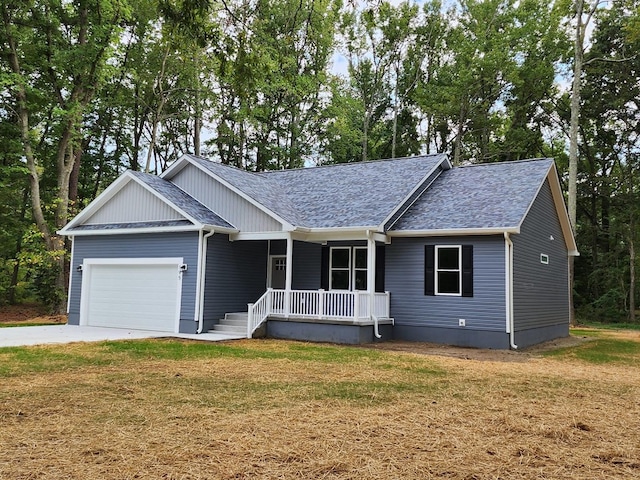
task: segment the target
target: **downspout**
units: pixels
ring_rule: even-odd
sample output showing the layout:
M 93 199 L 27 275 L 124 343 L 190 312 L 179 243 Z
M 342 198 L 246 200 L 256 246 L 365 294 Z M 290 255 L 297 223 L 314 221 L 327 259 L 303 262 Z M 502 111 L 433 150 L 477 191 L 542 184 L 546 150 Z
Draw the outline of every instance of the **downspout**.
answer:
M 200 286 L 196 289 L 198 294 L 197 301 L 197 319 L 198 323 L 197 334 L 201 334 L 204 326 L 204 290 L 206 275 L 206 263 L 208 239 L 210 237 L 216 232 L 212 230 L 202 237 L 202 249 L 199 256 L 200 263 L 198 267 L 198 276 L 197 282 Z
M 374 334 L 377 339 L 381 339 L 382 337 L 379 331 L 378 317 L 374 314 L 375 298 L 375 276 L 374 272 L 376 263 L 375 261 L 376 247 L 373 232 L 367 229 L 367 246 L 368 250 L 367 261 L 368 262 L 367 269 L 367 277 L 369 300 L 369 309 L 370 315 L 374 323 Z M 356 295 L 356 302 L 358 299 Z
M 518 347 L 515 343 L 514 320 L 513 309 L 513 245 L 508 232 L 504 232 L 505 244 L 505 282 L 506 324 L 507 332 L 509 335 L 510 348 L 514 350 L 518 349 Z

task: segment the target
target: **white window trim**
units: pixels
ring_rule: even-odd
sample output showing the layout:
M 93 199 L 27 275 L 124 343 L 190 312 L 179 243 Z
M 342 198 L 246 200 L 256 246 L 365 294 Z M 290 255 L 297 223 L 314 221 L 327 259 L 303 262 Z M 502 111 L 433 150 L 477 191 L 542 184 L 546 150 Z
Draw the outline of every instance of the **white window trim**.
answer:
M 462 245 L 436 245 L 434 255 L 434 273 L 435 277 L 434 282 L 434 294 L 437 296 L 455 296 L 462 297 Z M 458 293 L 445 293 L 439 291 L 438 276 L 438 272 L 457 272 L 459 281 L 458 288 Z M 451 249 L 456 247 L 458 250 L 458 269 L 440 269 L 438 263 L 439 255 L 438 253 L 440 249 Z
M 353 248 L 351 266 L 352 273 L 351 274 L 352 279 L 351 286 L 351 291 L 356 291 L 356 278 L 355 271 L 361 271 L 368 272 L 367 264 L 368 266 L 368 247 L 364 246 L 354 246 Z M 356 250 L 364 250 L 367 254 L 367 262 L 365 268 L 356 268 Z M 368 289 L 363 290 L 357 290 L 360 291 L 367 291 Z
M 333 278 L 332 274 L 334 270 L 337 271 L 348 271 L 349 277 L 348 285 L 351 286 L 352 284 L 352 247 L 348 246 L 337 246 L 335 247 L 330 247 L 329 257 L 329 289 L 334 291 L 333 284 Z M 348 267 L 333 267 L 333 254 L 334 250 L 347 250 L 349 253 L 349 258 Z M 349 287 L 348 289 L 334 289 L 340 291 L 350 291 Z
M 355 264 L 356 252 L 358 250 L 362 250 L 366 251 L 368 256 L 368 247 L 364 246 L 330 246 L 329 261 L 329 289 L 339 291 L 356 291 L 355 285 L 356 279 L 355 271 L 361 271 L 368 272 L 368 260 L 367 263 L 367 267 L 361 268 L 363 267 L 356 268 Z M 348 271 L 349 275 L 349 289 L 334 289 L 332 283 L 332 272 L 335 271 Z M 333 267 L 333 250 L 349 250 L 349 267 Z M 369 290 L 356 290 L 364 292 Z
M 541 253 L 540 256 L 540 263 L 546 265 L 550 264 L 549 263 L 549 256 L 550 255 Z

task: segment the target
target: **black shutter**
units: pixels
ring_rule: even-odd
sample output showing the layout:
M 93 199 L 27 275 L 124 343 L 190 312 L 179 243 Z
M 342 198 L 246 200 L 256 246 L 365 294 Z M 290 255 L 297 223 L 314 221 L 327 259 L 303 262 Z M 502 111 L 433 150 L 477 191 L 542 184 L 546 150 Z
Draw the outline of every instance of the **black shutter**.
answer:
M 473 245 L 462 245 L 462 297 L 473 297 Z
M 385 291 L 385 245 L 377 245 L 376 248 L 375 283 L 375 292 L 379 292 L 381 293 Z
M 425 256 L 424 263 L 425 267 L 424 272 L 424 291 L 425 295 L 435 295 L 435 270 L 434 266 L 435 254 L 435 249 L 434 245 L 425 245 Z
M 330 250 L 328 246 L 321 246 L 321 289 L 329 290 L 329 258 Z

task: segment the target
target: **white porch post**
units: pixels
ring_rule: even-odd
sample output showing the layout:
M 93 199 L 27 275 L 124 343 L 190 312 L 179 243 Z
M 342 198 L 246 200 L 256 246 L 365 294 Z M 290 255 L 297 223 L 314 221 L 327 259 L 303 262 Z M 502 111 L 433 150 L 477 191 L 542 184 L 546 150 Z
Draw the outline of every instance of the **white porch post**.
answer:
M 373 319 L 375 300 L 374 296 L 375 290 L 375 281 L 376 249 L 376 243 L 372 232 L 368 232 L 367 239 L 367 289 L 369 296 L 369 317 Z
M 292 267 L 293 245 L 293 240 L 291 232 L 288 232 L 287 236 L 286 251 L 286 267 L 285 290 L 285 316 L 288 317 L 290 313 L 291 292 L 292 284 Z

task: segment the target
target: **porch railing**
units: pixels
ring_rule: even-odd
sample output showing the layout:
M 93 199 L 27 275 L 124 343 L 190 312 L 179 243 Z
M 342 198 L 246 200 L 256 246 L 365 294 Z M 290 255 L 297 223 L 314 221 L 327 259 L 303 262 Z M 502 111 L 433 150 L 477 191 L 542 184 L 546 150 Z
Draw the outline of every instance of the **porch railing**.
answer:
M 343 319 L 357 321 L 368 320 L 374 318 L 389 318 L 389 292 L 373 293 L 373 303 L 370 302 L 370 293 L 365 291 L 285 290 L 268 289 L 265 293 L 257 302 L 248 305 L 248 339 L 253 333 L 269 316 L 277 316 L 287 318 L 299 317 L 325 319 Z

